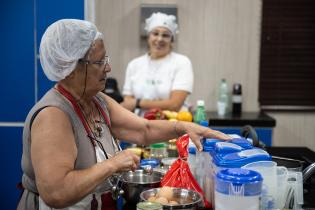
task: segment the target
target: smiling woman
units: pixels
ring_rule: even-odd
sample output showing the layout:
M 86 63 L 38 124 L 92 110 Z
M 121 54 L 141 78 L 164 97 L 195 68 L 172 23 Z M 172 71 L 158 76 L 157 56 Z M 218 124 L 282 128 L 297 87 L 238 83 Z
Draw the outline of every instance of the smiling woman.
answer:
M 188 95 L 192 92 L 193 82 L 193 74 L 192 65 L 188 57 L 174 52 L 171 50 L 173 49 L 172 44 L 174 42 L 178 27 L 175 16 L 162 13 L 153 13 L 150 18 L 146 19 L 145 29 L 148 35 L 147 41 L 149 49 L 148 53 L 133 60 L 128 64 L 125 79 L 125 83 L 123 89 L 124 101 L 121 105 L 132 111 L 137 108 L 141 108 L 140 116 L 142 116 L 146 109 L 157 108 L 168 110 L 177 111 L 184 107 Z

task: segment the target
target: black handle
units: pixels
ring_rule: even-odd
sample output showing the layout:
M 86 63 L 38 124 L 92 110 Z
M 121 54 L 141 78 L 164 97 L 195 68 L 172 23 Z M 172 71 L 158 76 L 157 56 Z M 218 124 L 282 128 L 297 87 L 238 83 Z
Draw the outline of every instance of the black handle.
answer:
M 253 146 L 258 147 L 263 147 L 263 146 L 260 142 L 258 138 L 258 136 L 254 128 L 250 125 L 245 125 L 245 126 L 241 128 L 241 135 L 245 138 L 251 137 L 251 138 L 253 141 Z

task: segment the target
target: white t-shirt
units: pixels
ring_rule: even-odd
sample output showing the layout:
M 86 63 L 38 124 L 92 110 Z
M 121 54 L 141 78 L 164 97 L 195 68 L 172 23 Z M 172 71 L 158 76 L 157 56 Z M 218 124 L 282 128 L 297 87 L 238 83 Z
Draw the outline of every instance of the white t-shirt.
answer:
M 192 65 L 188 57 L 174 52 L 172 52 L 165 57 L 157 60 L 152 60 L 148 54 L 136 58 L 129 63 L 127 67 L 124 87 L 123 88 L 123 95 L 131 95 L 136 98 L 154 100 L 165 99 L 169 98 L 172 90 L 183 90 L 191 93 L 193 88 L 193 72 Z

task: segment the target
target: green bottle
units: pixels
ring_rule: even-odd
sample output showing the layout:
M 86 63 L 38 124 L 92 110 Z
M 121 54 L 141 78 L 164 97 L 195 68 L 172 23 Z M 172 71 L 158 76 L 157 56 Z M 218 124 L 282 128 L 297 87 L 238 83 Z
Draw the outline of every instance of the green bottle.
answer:
M 197 108 L 194 115 L 194 122 L 198 124 L 200 124 L 201 121 L 206 121 L 206 117 L 205 106 L 204 100 L 198 100 L 197 103 Z

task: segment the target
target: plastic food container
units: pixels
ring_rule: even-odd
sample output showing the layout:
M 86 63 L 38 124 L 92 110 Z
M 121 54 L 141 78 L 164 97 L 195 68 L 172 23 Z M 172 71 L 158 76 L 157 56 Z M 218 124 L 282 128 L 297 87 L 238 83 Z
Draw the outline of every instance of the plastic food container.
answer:
M 188 150 L 189 153 L 188 158 L 188 163 L 190 170 L 194 177 L 196 177 L 196 149 L 197 151 L 196 147 L 189 147 Z
M 216 174 L 215 183 L 215 209 L 218 210 L 259 210 L 262 185 L 263 178 L 258 172 L 250 170 L 238 168 L 232 169 L 226 169 L 222 170 Z
M 288 172 L 286 168 L 282 166 L 278 167 L 276 162 L 272 161 L 258 161 L 256 162 L 250 163 L 242 167 L 249 170 L 253 170 L 258 172 L 262 175 L 263 179 L 263 187 L 262 200 L 262 204 L 263 209 L 268 209 L 272 208 L 279 209 L 283 209 L 284 205 L 284 196 L 286 191 L 287 183 L 287 176 Z
M 165 143 L 156 143 L 158 144 L 154 144 L 150 145 L 150 158 L 154 158 L 162 160 L 160 159 L 167 157 L 168 157 L 167 144 Z
M 210 180 L 214 181 L 216 174 L 221 170 L 225 169 L 240 168 L 250 163 L 256 162 L 259 161 L 271 161 L 271 156 L 265 151 L 261 149 L 257 148 L 254 147 L 253 149 L 243 150 L 239 152 L 229 153 L 214 153 L 212 159 L 213 157 L 213 162 L 212 166 L 213 166 L 210 174 L 208 174 Z M 213 198 L 214 193 L 214 189 L 213 184 L 209 186 L 210 194 Z
M 142 159 L 140 162 L 140 168 L 142 168 L 149 165 L 150 166 L 152 167 L 150 168 L 155 168 L 159 166 L 160 165 L 160 161 L 157 159 L 153 158 L 149 158 L 147 159 Z
M 172 167 L 170 166 L 179 158 L 174 157 L 170 157 L 168 158 L 164 158 L 161 160 L 161 164 L 162 163 L 164 167 L 168 168 Z

